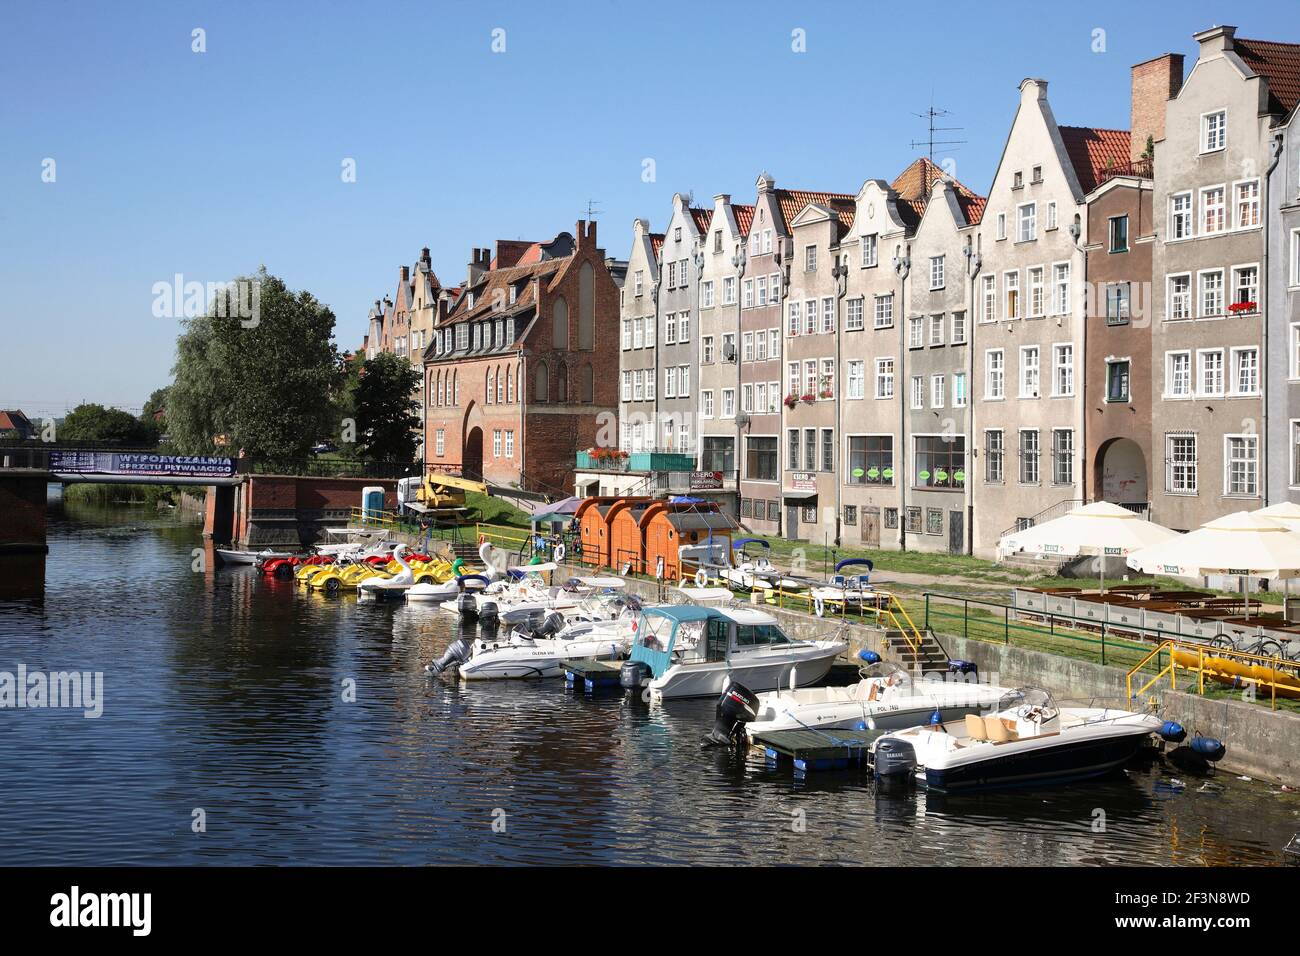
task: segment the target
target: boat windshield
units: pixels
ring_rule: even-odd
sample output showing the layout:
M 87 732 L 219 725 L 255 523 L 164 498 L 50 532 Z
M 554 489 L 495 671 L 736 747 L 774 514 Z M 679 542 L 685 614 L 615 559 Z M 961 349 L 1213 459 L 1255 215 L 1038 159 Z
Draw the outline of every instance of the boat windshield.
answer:
M 736 646 L 740 648 L 766 645 L 787 644 L 791 642 L 777 624 L 765 624 L 751 625 L 737 624 L 736 629 Z
M 1045 721 L 1058 715 L 1058 707 L 1052 695 L 1043 688 L 1024 687 L 1003 695 L 999 702 L 999 710 L 1016 708 L 1019 716 L 1024 717 L 1031 715 Z
M 910 693 L 913 689 L 913 677 L 901 663 L 891 660 L 882 660 L 860 668 L 860 673 L 864 679 L 879 679 L 885 687 L 896 687 L 901 691 Z

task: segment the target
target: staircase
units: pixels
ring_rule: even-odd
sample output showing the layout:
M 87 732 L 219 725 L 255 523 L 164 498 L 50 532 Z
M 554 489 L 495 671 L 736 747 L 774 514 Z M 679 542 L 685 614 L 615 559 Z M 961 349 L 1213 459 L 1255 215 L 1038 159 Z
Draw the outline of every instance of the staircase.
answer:
M 930 629 L 918 629 L 901 603 L 892 593 L 888 604 L 880 611 L 879 618 L 882 623 L 888 622 L 884 636 L 885 647 L 891 657 L 897 658 L 910 670 L 924 674 L 934 672 L 947 672 L 949 655 Z

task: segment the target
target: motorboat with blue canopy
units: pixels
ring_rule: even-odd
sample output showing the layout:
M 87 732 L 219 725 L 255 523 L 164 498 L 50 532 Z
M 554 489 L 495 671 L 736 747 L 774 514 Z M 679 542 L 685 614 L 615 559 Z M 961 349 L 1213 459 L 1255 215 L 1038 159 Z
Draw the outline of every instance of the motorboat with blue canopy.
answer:
M 787 636 L 773 616 L 756 608 L 683 605 L 645 607 L 630 656 L 639 684 L 648 687 L 653 698 L 715 696 L 733 681 L 757 690 L 814 683 L 826 675 L 835 657 L 848 647 L 844 640 L 796 641 Z
M 876 603 L 876 596 L 870 583 L 870 575 L 875 566 L 871 560 L 863 558 L 846 558 L 837 562 L 834 573 L 825 584 L 815 587 L 811 593 L 814 600 L 814 607 L 823 609 L 818 613 L 823 613 L 827 605 L 837 610 L 841 607 L 859 609 L 866 605 Z M 864 571 L 853 572 L 864 567 Z

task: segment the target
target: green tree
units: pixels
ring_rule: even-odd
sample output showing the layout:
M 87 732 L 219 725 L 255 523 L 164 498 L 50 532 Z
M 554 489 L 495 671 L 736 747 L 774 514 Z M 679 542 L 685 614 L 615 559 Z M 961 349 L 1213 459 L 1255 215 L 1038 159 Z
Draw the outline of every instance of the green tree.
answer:
M 388 353 L 382 353 L 360 363 L 353 401 L 359 449 L 364 457 L 379 460 L 413 461 L 419 436 L 417 430 L 420 420 L 418 415 L 419 403 L 411 394 L 419 389 L 423 376 L 407 359 Z
M 168 385 L 153 391 L 143 407 L 141 420 L 148 424 L 156 425 L 160 433 L 165 430 L 166 409 L 170 389 Z
M 178 342 L 173 384 L 169 390 L 166 414 L 169 439 L 182 454 L 242 453 L 260 463 L 290 469 L 306 460 L 316 437 L 331 427 L 340 366 L 332 336 L 336 316 L 307 291 L 291 291 L 282 280 L 262 270 L 257 275 L 236 280 L 258 284 L 254 317 L 231 317 L 232 309 L 214 302 L 206 315 L 187 321 Z
M 70 441 L 112 442 L 125 444 L 150 446 L 157 443 L 157 435 L 155 430 L 127 411 L 91 403 L 84 403 L 71 410 L 55 431 L 59 440 Z

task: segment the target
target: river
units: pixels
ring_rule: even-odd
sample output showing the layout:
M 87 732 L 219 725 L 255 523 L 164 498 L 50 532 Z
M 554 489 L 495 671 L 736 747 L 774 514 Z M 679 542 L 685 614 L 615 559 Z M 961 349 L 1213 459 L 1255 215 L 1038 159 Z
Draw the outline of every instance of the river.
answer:
M 798 781 L 790 772 L 699 746 L 711 720 L 713 701 L 685 701 L 654 707 L 616 697 L 575 698 L 556 681 L 465 686 L 426 678 L 422 668 L 455 637 L 454 619 L 433 609 L 310 595 L 246 569 L 212 568 L 196 524 L 138 509 L 73 506 L 52 500 L 43 596 L 37 586 L 40 560 L 8 558 L 0 569 L 0 670 L 103 672 L 102 717 L 66 709 L 0 709 L 0 864 L 492 864 L 773 863 L 1113 865 L 1280 864 L 1280 849 L 1300 826 L 1300 795 L 1224 773 L 1199 780 L 1154 763 L 1112 779 L 1053 790 L 941 799 L 921 791 L 881 792 L 857 773 L 828 773 Z

